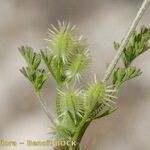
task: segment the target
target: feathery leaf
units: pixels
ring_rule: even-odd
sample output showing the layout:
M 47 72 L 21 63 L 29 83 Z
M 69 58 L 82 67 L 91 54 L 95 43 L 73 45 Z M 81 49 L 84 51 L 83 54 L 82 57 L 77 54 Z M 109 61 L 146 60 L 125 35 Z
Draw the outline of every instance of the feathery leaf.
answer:
M 129 67 L 127 68 L 115 68 L 112 74 L 112 79 L 113 77 L 112 81 L 113 79 L 113 84 L 117 87 L 118 87 L 126 81 L 136 77 L 142 74 L 141 70 L 134 67 Z
M 149 42 L 148 42 L 150 38 L 150 28 L 148 28 L 144 26 L 142 26 L 140 30 L 140 32 L 135 31 L 133 32 L 131 37 L 128 43 L 123 52 L 122 57 L 125 67 L 127 67 L 131 64 L 133 60 L 146 51 L 150 48 Z M 114 42 L 114 47 L 117 51 L 119 49 L 120 45 L 119 43 Z

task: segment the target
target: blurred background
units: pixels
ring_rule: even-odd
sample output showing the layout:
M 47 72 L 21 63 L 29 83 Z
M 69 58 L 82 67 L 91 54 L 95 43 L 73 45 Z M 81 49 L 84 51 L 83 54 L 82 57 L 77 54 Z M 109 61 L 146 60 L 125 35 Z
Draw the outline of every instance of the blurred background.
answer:
M 50 126 L 37 101 L 32 87 L 28 81 L 19 73 L 19 68 L 25 64 L 17 49 L 22 45 L 30 45 L 37 50 L 44 48 L 47 45 L 43 39 L 47 37 L 47 28 L 52 24 L 57 25 L 57 19 L 71 22 L 72 24 L 76 24 L 79 28 L 78 32 L 83 34 L 86 39 L 91 52 L 93 63 L 92 61 L 91 68 L 92 72 L 95 72 L 102 78 L 107 65 L 112 59 L 115 54 L 115 50 L 113 48 L 113 41 L 120 41 L 128 29 L 136 13 L 143 0 L 69 0 L 0 0 L 0 139 L 11 140 L 15 140 L 19 142 L 29 139 L 34 140 L 44 140 L 49 139 Z M 125 84 L 120 91 L 117 103 L 118 110 L 110 116 L 93 122 L 90 126 L 85 134 L 82 144 L 88 146 L 88 150 L 150 150 L 150 130 L 150 72 L 150 52 L 147 52 L 134 61 L 137 67 L 141 68 L 143 72 L 142 76 L 135 79 Z M 54 105 L 55 83 L 51 78 L 44 87 L 43 93 L 51 111 L 54 111 Z M 144 24 L 150 27 L 150 7 L 149 7 L 139 25 Z M 47 150 L 47 147 L 32 148 L 20 145 L 15 149 L 19 150 L 38 149 Z M 11 150 L 14 149 L 10 147 L 0 148 L 0 149 Z

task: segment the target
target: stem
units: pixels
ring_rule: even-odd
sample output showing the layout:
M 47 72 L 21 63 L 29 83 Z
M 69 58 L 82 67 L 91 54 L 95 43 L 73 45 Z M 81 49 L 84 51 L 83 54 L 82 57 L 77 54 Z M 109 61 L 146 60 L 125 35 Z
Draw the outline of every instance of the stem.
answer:
M 88 114 L 85 114 L 84 118 L 82 120 L 79 125 L 79 126 L 76 131 L 75 136 L 74 134 L 73 140 L 77 140 L 79 135 L 80 135 L 80 132 L 86 122 L 89 117 L 89 114 L 91 113 L 86 113 Z
M 77 150 L 76 149 L 77 146 L 79 146 L 79 145 L 84 134 L 87 128 L 91 122 L 93 120 L 89 120 L 88 122 L 88 119 L 91 113 L 91 112 L 90 108 L 88 112 L 87 111 L 83 118 L 78 127 L 76 130 L 76 131 L 73 137 L 73 140 L 77 142 L 78 143 L 76 147 L 74 147 L 73 150 Z
M 60 101 L 59 95 L 58 95 L 57 91 L 56 92 L 56 102 L 55 100 L 56 104 L 55 102 L 56 107 L 56 111 L 57 117 L 61 115 Z M 57 83 L 57 85 L 56 90 L 58 90 L 60 90 L 61 92 L 62 86 L 62 85 Z
M 103 81 L 107 81 L 111 75 L 112 72 L 114 68 L 117 64 L 123 52 L 123 51 L 127 44 L 132 34 L 132 33 L 136 28 L 143 15 L 145 11 L 148 6 L 148 5 L 150 2 L 150 0 L 144 0 L 144 1 L 139 10 L 135 18 L 132 23 L 130 28 L 122 42 L 118 51 L 117 52 L 116 56 L 114 58 L 106 71 L 104 76 Z
M 48 119 L 54 126 L 55 124 L 54 120 L 51 113 L 51 111 L 50 113 L 47 107 L 47 105 L 43 99 L 40 91 L 38 92 L 36 92 L 37 97 L 40 104 L 41 104 L 42 108 Z

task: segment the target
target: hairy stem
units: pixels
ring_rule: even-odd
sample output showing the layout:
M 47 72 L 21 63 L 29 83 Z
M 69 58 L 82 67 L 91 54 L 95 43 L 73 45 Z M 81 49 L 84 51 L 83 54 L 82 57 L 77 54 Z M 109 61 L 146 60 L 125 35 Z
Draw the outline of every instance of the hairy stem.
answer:
M 36 95 L 40 104 L 41 104 L 42 108 L 48 119 L 54 126 L 55 124 L 54 120 L 51 113 L 51 111 L 50 113 L 47 107 L 47 104 L 45 102 L 42 97 L 41 92 L 37 92 Z
M 123 51 L 129 40 L 132 34 L 132 33 L 136 28 L 143 15 L 145 11 L 148 6 L 148 5 L 150 2 L 150 0 L 144 0 L 144 1 L 139 10 L 134 20 L 133 21 L 129 30 L 125 36 L 122 42 L 118 51 L 117 52 L 117 53 L 111 63 L 106 71 L 104 76 L 103 81 L 107 81 L 111 75 L 112 72 L 114 68 L 118 62 L 121 56 Z

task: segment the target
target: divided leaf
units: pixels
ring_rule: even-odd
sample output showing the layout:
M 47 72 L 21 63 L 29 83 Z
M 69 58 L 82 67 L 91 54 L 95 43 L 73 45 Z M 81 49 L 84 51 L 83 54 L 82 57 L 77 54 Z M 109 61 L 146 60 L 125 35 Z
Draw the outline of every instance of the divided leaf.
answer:
M 33 53 L 33 49 L 31 47 L 25 46 L 27 47 L 23 46 L 20 48 L 19 49 L 20 53 L 21 53 L 29 67 L 33 69 L 34 70 L 36 70 L 38 67 L 41 61 L 41 55 L 34 52 Z
M 41 61 L 41 55 L 32 51 L 34 50 L 30 47 L 26 46 L 27 47 L 21 46 L 23 47 L 19 48 L 20 53 L 21 53 L 25 60 L 28 66 L 26 67 L 22 67 L 22 69 L 20 69 L 21 73 L 33 84 L 36 91 L 36 92 L 40 90 L 42 87 L 42 86 L 48 77 L 48 72 L 43 69 L 38 69 L 39 66 Z
M 150 47 L 149 43 L 150 35 L 150 28 L 147 28 L 143 26 L 142 28 L 141 26 L 140 32 L 135 31 L 133 32 L 131 37 L 128 43 L 123 52 L 122 57 L 125 67 L 129 67 L 129 66 L 135 58 L 139 56 L 141 54 L 148 50 Z M 119 49 L 120 45 L 119 43 L 114 42 L 114 47 L 117 51 Z
M 20 68 L 21 73 L 30 81 L 31 81 L 32 85 L 33 84 L 36 91 L 36 92 L 40 90 L 42 86 L 47 79 L 48 77 L 48 73 L 44 70 L 36 69 L 38 70 L 32 70 L 32 69 L 28 67 L 24 68 L 24 66 L 21 70 Z
M 126 81 L 136 77 L 142 74 L 141 70 L 134 67 L 130 67 L 126 68 L 115 68 L 112 74 L 113 86 L 114 84 L 116 88 L 117 86 L 117 88 L 121 86 L 119 85 L 121 85 Z

